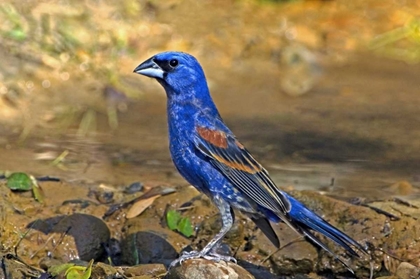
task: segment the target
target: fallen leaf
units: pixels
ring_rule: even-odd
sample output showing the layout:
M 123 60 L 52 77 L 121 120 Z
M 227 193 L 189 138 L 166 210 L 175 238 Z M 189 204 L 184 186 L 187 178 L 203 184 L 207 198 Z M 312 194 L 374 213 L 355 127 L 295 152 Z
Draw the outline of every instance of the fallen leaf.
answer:
M 169 210 L 167 213 L 167 224 L 170 230 L 174 230 L 177 229 L 178 224 L 181 219 L 181 214 L 175 210 Z
M 43 189 L 37 184 L 33 186 L 32 189 L 35 200 L 39 202 L 40 203 L 44 203 L 45 199 L 45 195 Z
M 151 205 L 153 204 L 154 200 L 161 196 L 162 195 L 157 195 L 149 198 L 140 200 L 133 204 L 131 208 L 128 211 L 126 217 L 127 219 L 133 218 L 139 215 L 146 209 Z
M 189 237 L 193 235 L 194 231 L 193 227 L 189 218 L 185 217 L 183 219 L 182 217 L 178 224 L 177 229 L 180 233 L 187 237 Z
M 91 276 L 92 269 L 93 263 L 94 262 L 92 258 L 87 267 L 81 266 L 75 266 L 77 265 L 68 268 L 65 273 L 66 279 L 89 279 Z
M 25 173 L 17 172 L 16 173 L 12 173 L 7 179 L 7 187 L 13 190 L 27 191 L 32 189 L 32 181 L 29 175 Z

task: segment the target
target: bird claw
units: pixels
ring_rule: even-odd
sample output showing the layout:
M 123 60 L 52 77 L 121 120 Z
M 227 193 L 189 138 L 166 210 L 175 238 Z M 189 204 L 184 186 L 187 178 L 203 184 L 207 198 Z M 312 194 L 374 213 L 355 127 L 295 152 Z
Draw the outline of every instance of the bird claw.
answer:
M 232 262 L 236 264 L 237 262 L 237 261 L 234 257 L 225 255 L 218 254 L 213 252 L 211 252 L 206 255 L 203 256 L 205 259 L 214 261 L 219 262 L 219 261 Z
M 171 261 L 170 268 L 171 268 L 175 266 L 179 263 L 181 265 L 186 260 L 191 259 L 198 258 L 202 257 L 200 252 L 196 251 L 189 251 L 191 252 L 184 251 L 180 257 L 172 262 Z
M 196 259 L 201 258 L 212 261 L 217 262 L 223 261 L 228 262 L 232 262 L 237 263 L 237 261 L 234 257 L 223 255 L 222 255 L 212 252 L 205 254 L 201 252 L 196 251 L 192 251 L 188 252 L 184 251 L 180 257 L 172 262 L 171 263 L 169 267 L 170 268 L 171 268 L 175 266 L 179 263 L 181 266 L 184 261 L 185 261 L 189 259 Z

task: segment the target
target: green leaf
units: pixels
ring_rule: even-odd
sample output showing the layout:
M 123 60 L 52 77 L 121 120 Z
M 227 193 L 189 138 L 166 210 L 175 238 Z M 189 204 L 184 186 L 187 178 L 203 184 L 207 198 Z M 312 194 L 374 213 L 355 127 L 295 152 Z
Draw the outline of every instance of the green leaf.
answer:
M 169 210 L 167 213 L 166 217 L 167 221 L 167 226 L 168 224 L 169 229 L 174 230 L 176 230 L 181 219 L 181 215 L 178 211 L 174 210 Z
M 71 267 L 75 265 L 74 263 L 68 263 L 64 264 L 56 265 L 50 267 L 48 270 L 49 273 L 54 276 L 58 276 L 61 273 L 67 270 Z
M 32 189 L 33 195 L 36 201 L 37 201 L 40 203 L 44 203 L 45 197 L 45 195 L 42 188 L 41 187 L 37 182 L 36 178 L 35 177 L 31 175 L 30 177 L 32 182 Z
M 7 187 L 8 187 L 13 190 L 19 190 L 24 191 L 31 190 L 33 184 L 31 179 L 30 176 L 25 173 L 21 173 L 17 172 L 19 173 L 12 173 L 7 179 Z
M 35 200 L 39 202 L 40 203 L 44 203 L 45 199 L 45 195 L 42 188 L 39 185 L 35 184 L 34 185 L 32 188 L 33 193 Z
M 66 279 L 81 279 L 83 275 L 86 270 L 86 267 L 78 266 L 74 266 L 69 268 L 68 268 L 65 273 Z
M 90 261 L 86 270 L 82 277 L 79 279 L 89 279 L 91 277 L 92 269 L 94 261 L 93 259 L 91 260 Z
M 66 279 L 89 279 L 91 275 L 92 270 L 93 260 L 91 260 L 88 265 L 88 267 L 78 266 L 73 266 L 67 269 L 66 274 L 65 272 Z
M 179 222 L 177 228 L 178 231 L 185 236 L 188 237 L 192 236 L 194 231 L 190 219 L 187 217 L 183 217 Z

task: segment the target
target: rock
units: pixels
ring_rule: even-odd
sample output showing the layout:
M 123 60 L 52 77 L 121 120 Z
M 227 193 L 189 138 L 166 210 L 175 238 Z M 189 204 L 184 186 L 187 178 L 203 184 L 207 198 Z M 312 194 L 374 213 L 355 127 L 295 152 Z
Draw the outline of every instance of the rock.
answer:
M 167 236 L 163 233 L 158 231 L 139 231 L 139 232 L 129 235 L 122 241 L 122 261 L 129 265 L 133 265 L 153 263 L 161 263 L 168 264 L 177 258 L 178 253 L 166 239 Z
M 68 216 L 58 216 L 42 220 L 35 221 L 27 226 L 31 228 L 42 232 L 47 235 L 43 236 L 36 234 L 32 234 L 27 237 L 33 238 L 40 242 L 40 236 L 46 244 L 40 248 L 47 253 L 52 253 L 54 257 L 62 260 L 66 262 L 71 260 L 78 259 L 88 261 L 92 259 L 97 260 L 103 255 L 104 251 L 103 245 L 109 241 L 110 237 L 110 232 L 106 224 L 100 219 L 94 216 L 85 214 L 76 213 Z
M 124 275 L 130 277 L 138 276 L 142 276 L 146 275 L 151 276 L 154 278 L 158 278 L 162 275 L 166 273 L 167 271 L 164 265 L 162 264 L 141 264 L 143 265 L 138 265 L 130 267 L 124 271 Z
M 107 256 L 111 261 L 113 265 L 117 266 L 121 265 L 121 242 L 114 238 L 111 238 L 104 246 Z
M 325 219 L 334 226 L 344 232 L 364 246 L 368 244 L 371 247 L 382 247 L 383 243 L 383 233 L 384 227 L 387 222 L 386 216 L 379 214 L 368 208 L 360 206 L 356 206 L 348 203 L 333 199 L 327 196 L 311 191 L 293 191 L 290 194 L 303 203 L 309 208 Z M 353 270 L 359 278 L 369 277 L 370 272 L 369 265 L 370 259 L 374 267 L 374 271 L 379 271 L 382 267 L 383 257 L 382 253 L 377 255 L 372 252 L 372 259 L 367 255 L 359 252 L 360 258 L 354 257 L 349 257 L 343 249 L 327 238 L 317 233 L 316 234 L 327 246 L 331 251 L 343 259 Z M 319 256 L 313 271 L 318 273 L 347 274 L 348 272 L 345 266 L 332 258 L 330 254 L 311 244 L 309 244 L 317 249 Z M 306 244 L 310 242 L 305 239 Z
M 101 187 L 97 187 L 99 188 L 95 191 L 93 191 L 93 193 L 97 200 L 98 201 L 102 204 L 109 204 L 114 202 L 114 193 L 113 189 L 109 188 Z
M 93 265 L 91 277 L 92 279 L 99 278 L 115 278 L 120 275 L 119 274 L 118 270 L 114 267 L 103 263 L 101 262 L 99 262 Z
M 133 194 L 139 192 L 141 192 L 143 190 L 144 186 L 141 182 L 135 182 L 125 187 L 124 192 L 124 193 L 129 194 Z
M 398 267 L 395 275 L 400 279 L 405 279 L 420 278 L 420 269 L 417 267 L 411 264 L 406 262 L 402 262 Z
M 276 252 L 277 248 L 269 241 L 261 231 L 256 232 L 256 237 L 252 240 L 252 244 L 255 248 L 254 253 L 261 253 L 266 256 L 273 254 L 268 260 L 275 274 L 282 275 L 305 274 L 315 270 L 319 258 L 317 248 L 303 238 L 300 238 L 297 233 L 284 224 L 275 224 L 273 226 L 279 238 L 283 248 Z
M 229 262 L 219 261 L 221 262 L 215 262 L 204 259 L 190 259 L 192 260 L 187 260 L 181 265 L 171 268 L 168 273 L 166 278 L 169 279 L 235 279 L 252 279 L 256 278 L 239 265 Z
M 238 263 L 240 266 L 244 268 L 256 278 L 254 279 L 277 279 L 284 278 L 279 276 L 271 273 L 268 268 L 258 265 L 252 264 L 250 263 L 245 261 L 239 260 Z M 304 276 L 306 275 L 303 275 L 299 276 L 295 276 L 292 278 L 297 279 L 309 279 L 309 277 Z
M 108 242 L 110 238 L 110 232 L 106 224 L 100 219 L 94 216 L 85 214 L 75 213 L 64 218 L 55 226 L 53 227 L 52 232 L 65 233 L 74 238 L 78 254 L 78 259 L 86 261 L 95 260 L 100 258 L 104 252 L 103 244 Z
M 409 216 L 414 218 L 412 219 L 420 219 L 420 212 L 418 209 L 420 206 L 420 199 L 410 199 L 406 201 L 402 199 L 395 199 L 393 200 L 377 201 L 368 203 L 372 208 L 376 208 L 398 217 L 403 216 Z

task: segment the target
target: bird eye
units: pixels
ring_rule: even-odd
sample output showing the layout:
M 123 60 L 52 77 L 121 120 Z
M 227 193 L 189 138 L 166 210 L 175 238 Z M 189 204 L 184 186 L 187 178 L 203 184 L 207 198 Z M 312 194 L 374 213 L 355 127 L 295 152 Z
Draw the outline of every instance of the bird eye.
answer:
M 169 65 L 174 68 L 178 65 L 178 60 L 174 59 L 172 59 L 171 61 L 170 59 Z

